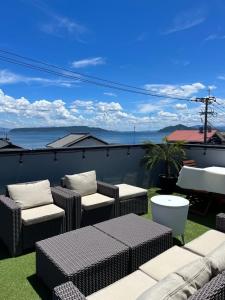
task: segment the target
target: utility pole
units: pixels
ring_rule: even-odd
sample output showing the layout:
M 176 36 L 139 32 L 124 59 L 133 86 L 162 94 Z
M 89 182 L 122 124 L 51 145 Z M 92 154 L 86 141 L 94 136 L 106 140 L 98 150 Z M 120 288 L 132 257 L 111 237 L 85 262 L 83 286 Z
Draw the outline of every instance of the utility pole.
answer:
M 204 135 L 204 144 L 208 143 L 207 142 L 207 138 L 208 124 L 208 115 L 211 115 L 215 113 L 212 111 L 208 111 L 208 109 L 209 105 L 215 102 L 216 102 L 216 98 L 212 96 L 211 97 L 211 92 L 209 87 L 208 93 L 208 97 L 197 98 L 193 101 L 198 102 L 204 103 L 205 107 L 204 111 L 200 112 L 200 115 L 204 115 L 204 125 L 203 129 Z

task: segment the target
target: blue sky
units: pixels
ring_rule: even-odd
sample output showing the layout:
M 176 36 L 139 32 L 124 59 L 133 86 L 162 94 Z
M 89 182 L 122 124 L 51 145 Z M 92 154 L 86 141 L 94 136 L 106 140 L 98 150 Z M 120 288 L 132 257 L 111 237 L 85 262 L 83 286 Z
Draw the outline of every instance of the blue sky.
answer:
M 124 0 L 118 1 L 88 0 L 56 0 L 52 1 L 42 0 L 9 0 L 1 2 L 0 48 L 11 51 L 79 72 L 143 88 L 165 96 L 161 98 L 133 94 L 69 80 L 0 61 L 0 126 L 7 127 L 85 125 L 104 127 L 109 129 L 130 130 L 135 126 L 139 130 L 151 130 L 179 123 L 190 125 L 201 123 L 199 114 L 200 104 L 170 99 L 166 95 L 191 98 L 197 96 L 207 96 L 207 86 L 212 87 L 212 92 L 223 106 L 225 97 L 225 2 L 221 0 L 182 0 L 167 1 L 163 0 Z M 225 108 L 219 109 L 216 104 L 217 117 L 209 121 L 216 125 L 223 123 Z

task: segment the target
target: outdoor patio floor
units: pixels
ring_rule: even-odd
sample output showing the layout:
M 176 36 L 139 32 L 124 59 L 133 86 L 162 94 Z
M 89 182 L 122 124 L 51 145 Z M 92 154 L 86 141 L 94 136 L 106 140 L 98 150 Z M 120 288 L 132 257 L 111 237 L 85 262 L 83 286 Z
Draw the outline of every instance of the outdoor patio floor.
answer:
M 51 299 L 51 294 L 47 290 L 37 279 L 35 275 L 35 254 L 34 252 L 22 255 L 22 256 L 14 258 L 10 258 L 8 252 L 1 242 L 0 244 L 0 299 L 19 299 L 24 300 L 41 299 Z M 185 238 L 185 242 L 192 240 L 211 228 L 215 228 L 215 216 L 217 212 L 214 208 L 206 217 L 202 217 L 193 215 L 189 215 L 188 220 L 186 226 Z M 158 188 L 151 188 L 149 191 L 149 199 L 154 195 L 158 194 Z M 151 218 L 150 209 L 148 214 L 143 217 Z M 175 238 L 174 242 L 179 245 L 180 241 Z

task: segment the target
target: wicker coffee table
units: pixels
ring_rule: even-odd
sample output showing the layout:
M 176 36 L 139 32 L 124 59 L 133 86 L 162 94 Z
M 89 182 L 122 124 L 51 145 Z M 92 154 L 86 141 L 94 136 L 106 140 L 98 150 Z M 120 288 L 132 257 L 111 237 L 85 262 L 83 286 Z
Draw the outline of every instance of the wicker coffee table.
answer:
M 130 255 L 129 270 L 131 272 L 137 269 L 141 265 L 169 248 L 173 245 L 172 234 L 172 230 L 169 228 L 134 214 L 130 214 L 113 219 L 96 224 L 94 227 L 98 229 L 112 237 L 121 242 L 125 245 L 129 247 L 130 251 Z
M 36 243 L 36 268 L 37 276 L 44 282 L 47 287 L 51 289 L 60 284 L 67 281 L 72 281 L 84 295 L 88 295 L 114 282 L 128 274 L 129 248 L 120 242 L 114 239 L 95 228 L 91 226 L 87 226 L 87 227 L 56 236 Z

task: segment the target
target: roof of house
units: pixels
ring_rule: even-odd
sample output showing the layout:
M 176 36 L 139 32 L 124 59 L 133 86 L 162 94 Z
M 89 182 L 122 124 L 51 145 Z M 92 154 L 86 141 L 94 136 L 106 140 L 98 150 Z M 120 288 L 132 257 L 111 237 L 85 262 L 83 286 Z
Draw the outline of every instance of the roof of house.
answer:
M 52 142 L 46 145 L 48 147 L 52 148 L 69 147 L 72 145 L 77 143 L 87 138 L 91 138 L 96 140 L 106 145 L 108 144 L 108 143 L 96 137 L 91 135 L 92 134 L 82 133 L 71 133 L 67 135 Z
M 12 143 L 6 138 L 0 138 L 0 150 L 3 149 L 19 148 L 22 148 Z
M 200 132 L 198 131 L 200 130 L 176 130 L 167 136 L 167 140 L 170 142 L 178 141 L 193 142 L 200 142 L 198 143 L 204 142 L 204 134 Z M 208 141 L 216 134 L 217 130 L 212 130 L 211 132 L 207 132 L 207 141 Z

